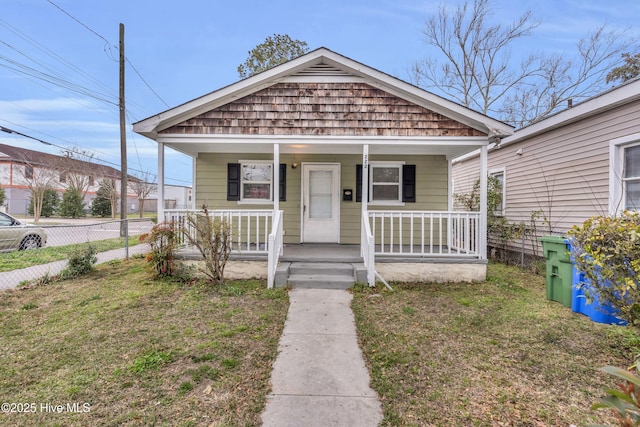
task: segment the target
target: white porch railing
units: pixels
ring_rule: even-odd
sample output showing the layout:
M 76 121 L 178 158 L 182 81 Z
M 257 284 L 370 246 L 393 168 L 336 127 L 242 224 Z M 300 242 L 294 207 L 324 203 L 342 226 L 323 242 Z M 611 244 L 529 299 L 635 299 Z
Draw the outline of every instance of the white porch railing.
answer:
M 272 232 L 268 236 L 268 279 L 267 284 L 268 288 L 274 288 L 275 275 L 278 264 L 279 258 L 282 254 L 283 250 L 283 210 L 279 210 L 275 212 L 275 216 L 273 220 Z
M 209 215 L 214 218 L 226 219 L 232 225 L 232 253 L 253 254 L 268 254 L 268 239 L 273 227 L 273 210 L 210 210 Z M 178 234 L 182 240 L 180 242 L 185 248 L 189 248 L 188 242 L 183 237 L 183 232 L 190 233 L 192 232 L 186 219 L 190 213 L 202 213 L 202 210 L 197 210 L 173 209 L 164 211 L 164 221 L 174 223 L 178 230 Z
M 465 257 L 480 258 L 480 212 L 426 211 L 377 211 L 368 211 L 371 230 L 375 243 L 375 254 L 389 256 L 424 257 L 428 256 L 443 257 Z

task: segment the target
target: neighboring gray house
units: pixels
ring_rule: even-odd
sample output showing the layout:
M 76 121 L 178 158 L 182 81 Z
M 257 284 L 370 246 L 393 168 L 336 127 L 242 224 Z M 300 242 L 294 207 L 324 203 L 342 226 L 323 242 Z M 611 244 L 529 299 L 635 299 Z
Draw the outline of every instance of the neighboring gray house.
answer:
M 488 173 L 497 177 L 502 184 L 502 205 L 499 213 L 512 222 L 529 221 L 532 212 L 539 212 L 538 236 L 549 234 L 565 234 L 569 228 L 595 215 L 616 214 L 625 209 L 637 210 L 640 206 L 640 79 L 635 79 L 517 131 L 497 144 L 491 145 L 488 150 Z M 452 174 L 454 183 L 454 193 L 468 193 L 480 174 L 479 153 L 458 157 L 453 162 Z M 538 239 L 529 239 L 527 249 L 531 254 L 534 250 L 532 244 Z

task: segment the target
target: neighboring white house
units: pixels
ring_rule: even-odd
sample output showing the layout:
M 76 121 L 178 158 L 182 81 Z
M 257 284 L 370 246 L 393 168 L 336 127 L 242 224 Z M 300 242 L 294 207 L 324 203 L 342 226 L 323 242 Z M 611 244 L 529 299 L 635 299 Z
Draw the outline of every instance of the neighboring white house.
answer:
M 83 180 L 87 184 L 85 198 L 86 206 L 90 206 L 102 179 L 108 179 L 115 182 L 116 188 L 120 188 L 120 171 L 111 167 L 80 160 L 7 145 L 0 143 L 0 185 L 5 191 L 6 198 L 3 205 L 8 213 L 16 215 L 27 215 L 31 194 L 29 183 L 36 179 L 46 180 L 53 189 L 60 193 L 64 192 L 70 180 L 75 178 Z M 137 206 L 138 201 L 135 194 L 130 192 L 127 196 L 129 206 Z
M 488 173 L 497 177 L 502 184 L 502 202 L 499 213 L 512 222 L 529 222 L 532 212 L 539 212 L 538 237 L 547 234 L 564 234 L 573 226 L 595 215 L 617 214 L 624 209 L 638 210 L 640 206 L 640 80 L 635 79 L 517 131 L 488 149 Z M 479 153 L 458 157 L 453 162 L 452 174 L 456 193 L 468 193 L 479 176 L 481 168 Z M 531 244 L 538 241 L 534 238 L 527 241 L 527 249 L 531 254 L 534 250 Z

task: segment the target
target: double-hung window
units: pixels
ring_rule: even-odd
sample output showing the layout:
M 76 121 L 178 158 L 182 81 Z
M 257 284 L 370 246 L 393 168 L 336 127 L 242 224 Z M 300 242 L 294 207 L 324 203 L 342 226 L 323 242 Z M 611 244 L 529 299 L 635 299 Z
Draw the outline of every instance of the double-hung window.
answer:
M 624 163 L 622 180 L 623 182 L 623 192 L 624 208 L 628 210 L 640 210 L 640 144 L 629 146 L 624 148 Z
M 373 204 L 402 204 L 402 169 L 403 163 L 397 162 L 392 163 L 382 162 L 370 162 L 370 174 L 369 185 L 370 199 Z
M 616 215 L 625 210 L 633 210 L 640 211 L 640 132 L 619 138 L 614 139 L 610 141 L 609 164 L 609 214 Z
M 240 161 L 241 169 L 241 201 L 259 201 L 272 202 L 272 188 L 273 170 L 272 172 L 273 163 L 269 161 Z

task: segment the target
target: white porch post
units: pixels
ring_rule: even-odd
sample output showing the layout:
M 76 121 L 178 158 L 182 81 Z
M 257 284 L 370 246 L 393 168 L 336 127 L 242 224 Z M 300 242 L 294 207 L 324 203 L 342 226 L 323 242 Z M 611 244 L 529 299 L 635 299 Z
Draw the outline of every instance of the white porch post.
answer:
M 279 163 L 280 165 L 279 156 L 279 144 L 275 143 L 273 147 L 273 184 L 272 182 L 273 189 L 273 214 L 275 219 L 276 212 L 279 210 L 279 200 L 280 196 L 279 191 L 279 184 L 280 180 L 279 173 Z
M 157 219 L 158 223 L 164 222 L 164 163 L 165 147 L 163 143 L 158 143 L 158 175 L 157 198 Z
M 448 158 L 448 163 L 448 211 L 452 212 L 454 208 L 453 199 L 454 185 L 452 175 L 452 159 Z
M 196 190 L 197 162 L 197 157 L 192 157 L 192 181 L 191 198 L 190 209 L 196 209 Z
M 368 179 L 369 170 L 368 165 L 369 167 L 369 145 L 364 143 L 363 148 L 363 153 L 362 176 L 362 187 L 361 192 L 362 198 L 361 202 L 362 206 L 362 213 L 366 213 L 368 210 L 368 187 L 369 177 Z
M 487 213 L 488 191 L 487 187 L 488 185 L 488 175 L 487 152 L 487 146 L 485 145 L 481 147 L 480 154 L 480 237 L 479 241 L 480 247 L 479 246 L 480 259 L 487 259 Z

